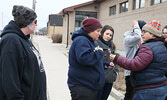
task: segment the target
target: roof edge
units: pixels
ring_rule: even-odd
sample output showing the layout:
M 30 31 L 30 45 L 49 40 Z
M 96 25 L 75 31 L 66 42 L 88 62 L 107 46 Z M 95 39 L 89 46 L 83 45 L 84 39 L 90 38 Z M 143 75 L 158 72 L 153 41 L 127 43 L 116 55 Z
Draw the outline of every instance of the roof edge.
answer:
M 63 9 L 63 10 L 58 14 L 63 15 L 68 12 L 73 12 L 75 8 L 77 8 L 88 5 L 95 3 L 96 2 L 92 0 L 92 1 L 87 2 L 76 5 L 69 7 Z

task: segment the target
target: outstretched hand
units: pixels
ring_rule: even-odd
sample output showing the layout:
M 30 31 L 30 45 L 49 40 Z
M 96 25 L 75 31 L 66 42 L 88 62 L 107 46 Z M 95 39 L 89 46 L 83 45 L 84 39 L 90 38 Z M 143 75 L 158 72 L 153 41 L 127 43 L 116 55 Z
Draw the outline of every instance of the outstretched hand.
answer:
M 110 66 L 113 68 L 115 68 L 115 66 L 113 62 L 110 62 Z
M 112 54 L 110 54 L 110 60 L 113 61 L 116 55 Z

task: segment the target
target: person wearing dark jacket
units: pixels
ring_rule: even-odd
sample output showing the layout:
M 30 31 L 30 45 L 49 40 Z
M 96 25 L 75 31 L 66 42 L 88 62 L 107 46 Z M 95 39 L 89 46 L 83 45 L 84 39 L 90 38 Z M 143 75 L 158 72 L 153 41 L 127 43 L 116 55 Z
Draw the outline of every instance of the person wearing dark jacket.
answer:
M 132 85 L 134 86 L 135 92 L 133 99 L 134 100 L 164 100 L 167 95 L 167 91 L 166 93 L 167 87 L 167 76 L 166 78 L 167 69 L 166 64 L 167 66 L 167 50 L 163 42 L 163 39 L 161 38 L 162 34 L 161 29 L 161 25 L 159 21 L 154 20 L 143 26 L 142 33 L 141 35 L 144 42 L 138 50 L 134 59 L 128 59 L 124 57 L 120 56 L 116 56 L 112 54 L 110 55 L 110 59 L 116 63 L 117 64 L 126 69 L 131 70 L 131 74 L 130 76 Z
M 5 26 L 1 35 L 0 46 L 0 100 L 47 100 L 46 93 L 46 77 L 44 67 L 42 63 L 40 55 L 38 51 L 34 46 L 29 39 L 32 32 L 33 34 L 36 26 L 37 26 L 37 22 L 36 18 L 37 16 L 35 12 L 31 9 L 20 5 L 14 5 L 13 8 L 12 15 L 14 16 L 14 20 L 11 20 L 7 26 Z
M 104 87 L 100 90 L 98 92 L 98 96 L 97 100 L 107 100 L 108 97 L 111 91 L 113 83 L 116 79 L 117 77 L 118 69 L 117 65 L 113 65 L 116 67 L 112 68 L 110 65 L 111 59 L 110 61 L 109 55 L 110 57 L 110 53 L 115 54 L 115 51 L 116 47 L 114 43 L 113 42 L 114 29 L 110 26 L 109 25 L 105 25 L 102 29 L 101 31 L 101 35 L 100 35 L 98 40 L 96 41 L 99 47 L 103 49 L 103 65 L 105 73 L 105 83 Z
M 90 17 L 91 18 L 84 19 L 82 22 L 83 27 L 73 33 L 72 38 L 73 41 L 69 51 L 69 61 L 68 80 L 68 86 L 70 90 L 72 100 L 96 100 L 97 96 L 97 91 L 101 89 L 104 85 L 105 80 L 104 79 L 104 71 L 102 58 L 103 56 L 103 52 L 101 48 L 99 48 L 95 42 L 98 38 L 99 37 L 102 26 L 101 24 L 96 18 Z

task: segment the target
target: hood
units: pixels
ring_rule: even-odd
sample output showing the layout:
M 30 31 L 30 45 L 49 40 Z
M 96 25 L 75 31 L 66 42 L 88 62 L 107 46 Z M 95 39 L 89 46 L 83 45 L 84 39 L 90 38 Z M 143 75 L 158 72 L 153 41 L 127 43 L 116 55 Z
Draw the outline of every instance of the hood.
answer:
M 12 34 L 16 34 L 25 39 L 29 39 L 30 35 L 26 35 L 28 36 L 24 35 L 24 34 L 20 29 L 15 23 L 13 20 L 11 21 L 10 21 L 8 25 L 6 25 L 1 34 L 0 37 L 2 37 L 7 34 L 14 33 Z
M 88 33 L 83 30 L 83 28 L 81 28 L 78 30 L 73 32 L 72 36 L 72 40 L 73 40 L 77 37 L 80 36 L 84 36 L 88 38 L 89 40 L 94 41 L 88 34 Z

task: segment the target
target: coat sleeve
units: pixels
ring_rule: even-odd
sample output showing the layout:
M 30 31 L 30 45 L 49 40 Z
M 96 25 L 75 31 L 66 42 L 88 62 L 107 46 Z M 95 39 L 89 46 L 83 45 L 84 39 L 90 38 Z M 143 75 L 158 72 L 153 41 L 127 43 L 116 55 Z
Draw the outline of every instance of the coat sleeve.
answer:
M 119 66 L 124 68 L 128 70 L 135 71 L 139 71 L 145 68 L 151 63 L 153 59 L 153 55 L 151 50 L 150 48 L 146 46 L 142 46 L 142 48 L 141 46 L 137 54 L 137 56 L 133 59 L 128 59 L 122 56 L 116 56 L 114 60 L 115 63 L 119 65 Z
M 23 59 L 20 59 L 19 55 L 17 54 L 20 52 L 18 48 L 17 50 L 18 45 L 15 45 L 15 44 L 17 40 L 12 39 L 8 39 L 4 41 L 3 42 L 1 49 L 0 63 L 1 65 L 2 71 L 1 76 L 2 74 L 2 84 L 3 92 L 4 90 L 6 97 L 7 95 L 8 100 L 24 100 L 24 94 L 21 89 L 21 73 L 22 67 L 19 68 L 23 62 Z
M 94 48 L 92 48 L 88 40 L 81 39 L 78 41 L 77 42 L 75 46 L 75 50 L 77 59 L 78 62 L 89 66 L 97 64 L 100 60 L 102 60 L 103 55 L 103 51 L 99 50 L 97 50 Z
M 130 31 L 124 33 L 124 44 L 127 46 L 131 46 L 138 45 L 138 44 L 141 39 L 141 31 L 138 25 L 134 25 L 134 29 L 133 27 L 134 32 L 130 32 Z

